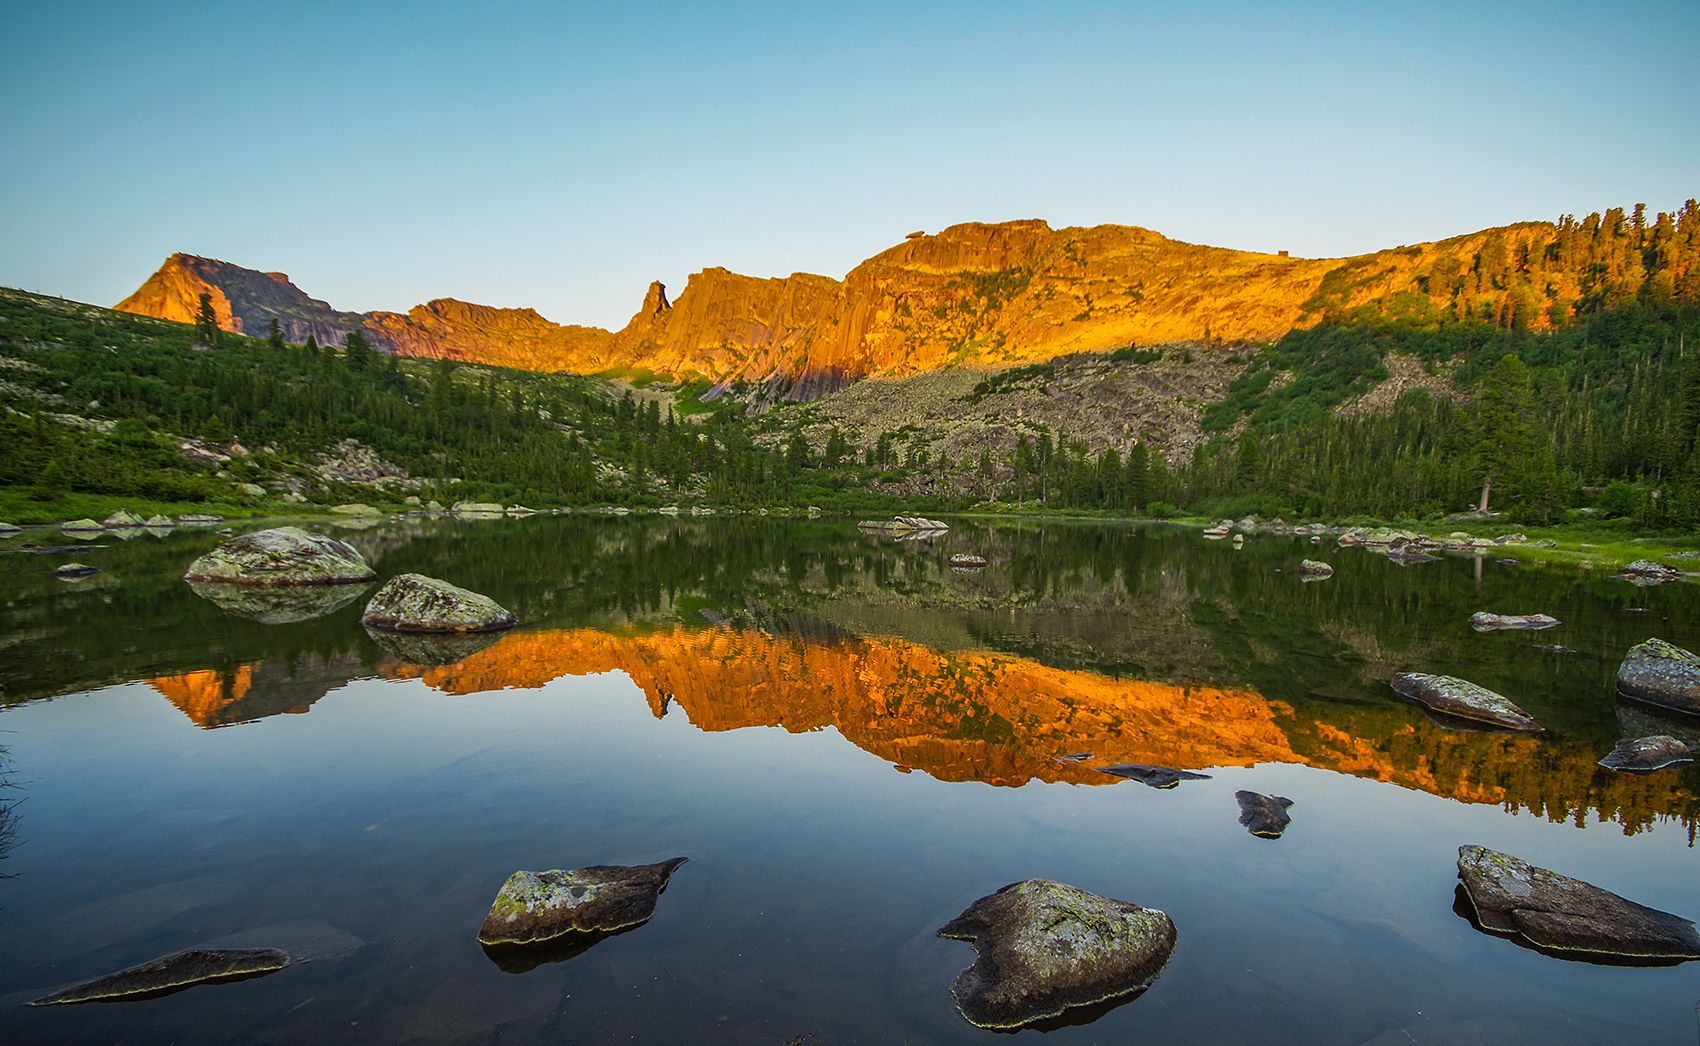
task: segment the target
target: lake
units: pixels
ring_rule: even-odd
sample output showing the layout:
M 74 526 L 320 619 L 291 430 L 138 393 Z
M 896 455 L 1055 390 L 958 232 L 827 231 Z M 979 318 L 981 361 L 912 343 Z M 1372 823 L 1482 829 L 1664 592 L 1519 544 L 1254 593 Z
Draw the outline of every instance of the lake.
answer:
M 0 1038 L 9 1043 L 963 1043 L 999 1041 L 959 1016 L 948 989 L 975 951 L 934 933 L 977 899 L 1019 879 L 1047 878 L 1168 912 L 1179 933 L 1174 956 L 1148 993 L 1022 1038 L 1060 1043 L 1634 1043 L 1695 1041 L 1700 965 L 1625 967 L 1561 959 L 1481 931 L 1455 910 L 1457 847 L 1478 843 L 1684 917 L 1699 917 L 1696 770 L 1620 776 L 1595 766 L 1619 738 L 1700 729 L 1615 699 L 1614 674 L 1627 648 L 1652 636 L 1699 648 L 1696 585 L 1643 588 L 1588 572 L 1460 555 L 1415 565 L 1291 536 L 1253 535 L 1241 549 L 1178 526 L 963 520 L 936 540 L 903 542 L 858 532 L 853 520 L 577 515 L 483 521 L 417 520 L 338 530 L 385 577 L 414 570 L 487 594 L 519 615 L 516 630 L 451 648 L 368 635 L 357 622 L 371 587 L 318 605 L 226 609 L 179 580 L 188 563 L 220 540 L 207 530 L 96 539 L 72 555 L 0 554 L 0 734 L 11 771 L 11 844 L 0 870 Z M 494 895 L 513 871 L 652 862 L 685 855 L 649 923 L 561 961 L 497 964 L 476 940 Z M 301 960 L 272 975 L 133 1002 L 25 1009 L 48 991 L 206 943 L 286 949 Z M 1396 670 L 1454 674 L 1506 694 L 1549 728 L 1531 736 L 1443 727 L 1387 687 Z M 1254 838 L 1238 820 L 1238 789 L 1291 798 L 1292 823 L 1280 839 Z M 1211 775 L 1162 790 L 1093 769 L 1114 762 L 1158 764 Z M 1564 625 L 1545 632 L 1472 632 L 1475 611 L 1554 614 Z M 1332 561 L 1333 579 L 1301 583 L 1300 559 Z M 62 582 L 52 568 L 73 558 L 102 572 Z M 959 551 L 989 559 L 977 573 L 946 566 Z M 0 540 L 71 545 L 54 531 Z

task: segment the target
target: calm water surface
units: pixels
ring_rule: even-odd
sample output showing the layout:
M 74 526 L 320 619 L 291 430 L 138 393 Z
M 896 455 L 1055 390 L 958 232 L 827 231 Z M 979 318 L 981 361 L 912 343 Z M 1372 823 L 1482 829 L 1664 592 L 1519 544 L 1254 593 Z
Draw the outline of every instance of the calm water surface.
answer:
M 957 1016 L 947 988 L 974 952 L 933 932 L 977 898 L 1019 879 L 1042 876 L 1167 911 L 1180 932 L 1176 954 L 1151 991 L 1084 1024 L 1017 1034 L 1059 1043 L 1693 1043 L 1700 964 L 1637 969 L 1564 961 L 1479 932 L 1453 910 L 1457 846 L 1477 842 L 1685 917 L 1699 917 L 1696 772 L 1618 777 L 1593 765 L 1619 736 L 1698 731 L 1616 703 L 1611 682 L 1625 649 L 1652 635 L 1700 648 L 1695 585 L 1643 589 L 1573 571 L 1462 558 L 1402 567 L 1361 549 L 1333 552 L 1334 579 L 1302 585 L 1294 568 L 1317 550 L 1299 538 L 1253 537 L 1241 551 L 1191 531 L 1111 525 L 960 523 L 943 539 L 907 545 L 858 534 L 850 521 L 569 517 L 399 524 L 343 532 L 385 576 L 417 570 L 488 594 L 519 614 L 521 627 L 491 643 L 448 649 L 373 640 L 357 624 L 365 593 L 336 607 L 226 608 L 177 579 L 218 537 L 204 532 L 99 540 L 73 557 L 103 570 L 80 583 L 51 577 L 64 555 L 0 554 L 0 734 L 19 790 L 0 887 L 0 1038 L 9 1043 L 786 1043 L 1001 1042 Z M 569 959 L 513 974 L 487 959 L 475 936 L 495 892 L 512 871 L 648 862 L 688 855 L 648 924 Z M 67 984 L 206 943 L 281 947 L 308 960 L 266 977 L 138 1002 L 29 1010 L 19 1004 Z M 1535 737 L 1444 729 L 1386 688 L 1397 670 L 1454 673 L 1506 693 L 1551 728 Z M 1237 824 L 1240 788 L 1293 798 L 1291 828 L 1271 842 Z M 1111 761 L 1159 763 L 1214 775 L 1164 791 L 1091 771 Z M 1481 610 L 1557 615 L 1565 626 L 1541 633 L 1472 633 L 1464 619 Z M 986 555 L 985 572 L 950 572 L 951 552 Z M 38 532 L 0 543 L 69 543 Z

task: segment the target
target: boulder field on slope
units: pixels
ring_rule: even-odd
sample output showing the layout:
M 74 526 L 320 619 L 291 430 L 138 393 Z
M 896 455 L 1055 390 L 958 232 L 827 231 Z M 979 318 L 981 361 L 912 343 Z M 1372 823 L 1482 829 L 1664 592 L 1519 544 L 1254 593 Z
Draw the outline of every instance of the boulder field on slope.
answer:
M 184 579 L 193 582 L 219 582 L 250 585 L 310 585 L 341 584 L 374 580 L 377 575 L 354 548 L 339 540 L 286 525 L 230 538 L 193 562 L 185 572 Z

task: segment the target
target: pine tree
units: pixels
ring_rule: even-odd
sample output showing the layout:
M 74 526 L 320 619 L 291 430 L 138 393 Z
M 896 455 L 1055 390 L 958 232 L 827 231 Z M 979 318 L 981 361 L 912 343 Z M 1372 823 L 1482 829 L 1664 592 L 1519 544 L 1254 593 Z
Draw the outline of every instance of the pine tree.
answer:
M 374 359 L 374 353 L 362 330 L 356 329 L 348 332 L 345 338 L 344 349 L 344 363 L 351 372 L 359 373 L 366 371 Z
M 1502 356 L 1483 382 L 1477 427 L 1477 462 L 1482 484 L 1478 511 L 1485 513 L 1489 510 L 1491 492 L 1496 481 L 1513 487 L 1533 448 L 1530 421 L 1532 397 L 1528 367 L 1515 355 Z
M 270 318 L 267 340 L 269 346 L 276 350 L 282 350 L 286 344 L 277 317 Z
M 199 298 L 199 305 L 196 321 L 197 334 L 203 344 L 216 346 L 219 327 L 215 310 L 211 302 L 210 293 L 200 293 Z

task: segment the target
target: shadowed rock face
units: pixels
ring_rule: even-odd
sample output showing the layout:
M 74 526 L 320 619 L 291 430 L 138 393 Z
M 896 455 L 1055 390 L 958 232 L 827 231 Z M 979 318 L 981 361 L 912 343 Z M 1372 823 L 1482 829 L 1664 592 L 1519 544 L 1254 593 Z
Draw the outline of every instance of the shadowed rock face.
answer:
M 1210 779 L 1211 775 L 1153 765 L 1120 763 L 1093 768 L 1099 772 L 1128 779 L 1141 781 L 1151 787 L 1163 789 L 1176 787 L 1181 780 L 1201 780 Z
M 480 931 L 478 940 L 486 946 L 542 945 L 576 934 L 608 934 L 645 923 L 653 914 L 655 906 L 673 871 L 688 859 L 682 857 L 644 866 L 592 866 L 570 871 L 515 872 L 499 892 Z
M 1655 735 L 1636 739 L 1624 739 L 1617 742 L 1615 750 L 1599 762 L 1599 766 L 1618 771 L 1632 773 L 1649 773 L 1664 769 L 1689 765 L 1693 760 L 1691 749 L 1679 739 L 1666 735 Z
M 290 955 L 277 949 L 242 949 L 238 950 L 187 950 L 153 960 L 36 1000 L 30 1004 L 38 1006 L 121 1000 L 151 997 L 199 984 L 241 979 L 273 972 L 289 965 Z
M 1700 656 L 1655 637 L 1633 647 L 1620 665 L 1618 676 L 1618 690 L 1620 695 L 1693 714 L 1700 714 Z
M 1700 939 L 1692 921 L 1638 904 L 1587 883 L 1527 864 L 1519 859 L 1480 846 L 1466 845 L 1459 849 L 1458 874 L 1480 928 L 1562 956 L 1609 961 L 1661 960 L 1675 962 L 1700 958 Z
M 1176 943 L 1174 923 L 1161 911 L 1103 897 L 1054 881 L 1036 879 L 1015 883 L 977 901 L 938 932 L 939 936 L 973 943 L 977 960 L 957 977 L 950 990 L 964 1018 L 981 1028 L 1016 1029 L 1062 1015 L 1065 1011 L 1115 1000 L 1128 1001 L 1149 987 L 1165 967 Z
M 330 614 L 350 603 L 370 587 L 369 581 L 350 584 L 273 587 L 225 582 L 191 581 L 190 586 L 195 594 L 213 603 L 228 613 L 266 624 L 282 624 L 310 620 Z
M 1286 811 L 1294 802 L 1284 797 L 1266 795 L 1244 790 L 1234 793 L 1241 809 L 1239 821 L 1253 835 L 1262 838 L 1275 839 L 1280 837 L 1292 820 Z
M 513 614 L 487 597 L 423 575 L 409 573 L 396 576 L 384 585 L 369 603 L 362 617 L 362 624 L 370 629 L 415 633 L 456 633 L 500 631 L 511 627 L 518 621 Z
M 1389 684 L 1399 694 L 1443 715 L 1517 731 L 1537 732 L 1545 730 L 1532 716 L 1501 695 L 1472 683 L 1452 677 L 1417 673 L 1397 673 Z
M 209 581 L 253 585 L 313 585 L 353 583 L 373 580 L 377 576 L 355 549 L 340 540 L 286 526 L 251 533 L 229 539 L 193 562 L 184 575 L 186 581 Z

